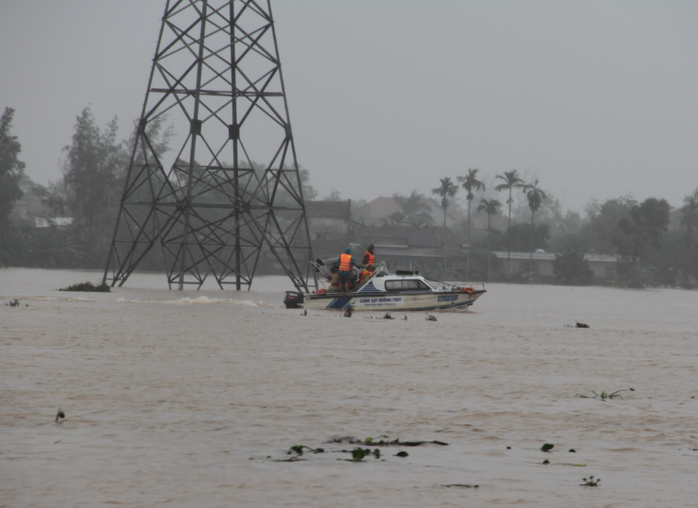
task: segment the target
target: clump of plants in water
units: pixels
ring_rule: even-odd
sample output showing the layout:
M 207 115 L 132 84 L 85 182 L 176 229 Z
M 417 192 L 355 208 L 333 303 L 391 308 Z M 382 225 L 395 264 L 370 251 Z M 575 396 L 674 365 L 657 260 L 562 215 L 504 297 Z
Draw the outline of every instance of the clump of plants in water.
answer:
M 399 439 L 389 440 L 389 439 L 390 439 L 388 435 L 381 435 L 376 438 L 370 437 L 365 438 L 364 442 L 367 444 L 378 444 L 382 445 L 387 444 L 395 444 L 399 443 Z M 374 443 L 375 439 L 379 439 L 381 440 Z M 386 438 L 388 441 L 383 440 L 382 438 Z
M 351 451 L 352 455 L 352 459 L 349 461 L 358 462 L 363 461 L 364 457 L 373 456 L 377 459 L 380 459 L 381 453 L 377 447 L 373 452 L 368 448 L 363 449 L 359 447 Z
M 580 486 L 584 486 L 593 487 L 599 486 L 599 484 L 601 480 L 600 478 L 594 479 L 594 476 L 590 476 L 587 478 L 583 478 L 584 483 L 580 484 Z
M 108 284 L 103 283 L 99 285 L 95 285 L 90 282 L 85 282 L 59 289 L 59 291 L 89 292 L 104 292 L 106 293 L 111 292 L 111 288 Z
M 312 448 L 305 445 L 295 445 L 291 446 L 289 450 L 286 451 L 287 455 L 291 455 L 296 452 L 297 456 L 302 456 L 305 450 L 316 454 L 319 453 L 324 453 L 324 448 Z
M 15 299 L 9 301 L 8 305 L 11 307 L 16 307 L 20 306 L 20 304 L 19 300 L 15 298 Z
M 635 391 L 634 388 L 629 388 L 627 389 L 620 389 L 610 393 L 603 391 L 600 394 L 592 390 L 593 396 L 588 396 L 577 394 L 576 393 L 575 397 L 582 398 L 597 398 L 601 400 L 611 399 L 618 398 L 622 399 L 623 398 L 620 394 L 620 392 L 629 391 Z

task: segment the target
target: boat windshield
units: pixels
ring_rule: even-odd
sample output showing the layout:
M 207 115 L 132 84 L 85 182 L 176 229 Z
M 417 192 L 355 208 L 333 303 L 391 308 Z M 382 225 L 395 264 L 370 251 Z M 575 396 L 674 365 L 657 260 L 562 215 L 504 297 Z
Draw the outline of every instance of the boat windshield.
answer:
M 433 290 L 424 281 L 417 279 L 400 279 L 398 280 L 387 280 L 385 283 L 385 287 L 386 291 L 424 291 Z

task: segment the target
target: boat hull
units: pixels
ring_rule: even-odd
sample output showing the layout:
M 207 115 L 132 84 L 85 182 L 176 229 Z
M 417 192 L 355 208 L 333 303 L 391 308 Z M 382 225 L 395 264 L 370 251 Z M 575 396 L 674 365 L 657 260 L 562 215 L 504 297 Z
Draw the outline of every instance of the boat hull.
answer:
M 327 294 L 306 296 L 303 305 L 306 309 L 319 310 L 347 310 L 351 304 L 354 311 L 425 311 L 466 307 L 473 304 L 486 290 L 478 290 L 471 293 L 462 291 L 454 292 L 424 293 L 425 292 L 405 293 L 355 294 L 344 296 L 336 294 Z

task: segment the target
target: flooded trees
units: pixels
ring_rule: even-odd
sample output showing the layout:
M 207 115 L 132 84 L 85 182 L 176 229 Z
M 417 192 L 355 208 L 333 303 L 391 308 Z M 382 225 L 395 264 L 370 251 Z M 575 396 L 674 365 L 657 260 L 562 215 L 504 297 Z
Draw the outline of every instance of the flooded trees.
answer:
M 496 186 L 495 189 L 497 192 L 508 191 L 509 197 L 506 202 L 508 205 L 508 222 L 507 231 L 511 230 L 511 214 L 513 201 L 512 194 L 512 190 L 515 188 L 521 188 L 524 184 L 516 169 L 515 170 L 507 171 L 500 175 L 496 175 L 496 179 L 500 179 L 504 182 Z M 508 272 L 510 269 L 510 262 L 511 246 L 509 242 L 507 242 L 508 259 L 507 270 Z
M 452 182 L 450 177 L 446 177 L 440 180 L 441 184 L 439 187 L 432 189 L 432 193 L 438 195 L 442 198 L 441 201 L 441 207 L 444 211 L 444 227 L 446 227 L 446 213 L 449 206 L 449 198 L 454 198 L 459 188 Z
M 14 204 L 23 194 L 19 184 L 24 172 L 25 164 L 18 157 L 21 150 L 21 145 L 16 136 L 11 135 L 11 131 L 14 109 L 7 107 L 0 118 L 0 261 L 4 260 L 4 252 L 9 244 L 8 239 L 10 224 L 10 217 Z

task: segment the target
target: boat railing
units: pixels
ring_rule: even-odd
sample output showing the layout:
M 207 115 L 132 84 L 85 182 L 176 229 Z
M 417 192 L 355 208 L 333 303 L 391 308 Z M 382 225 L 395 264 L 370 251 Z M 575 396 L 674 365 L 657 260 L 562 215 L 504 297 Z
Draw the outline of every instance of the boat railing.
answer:
M 467 282 L 453 281 L 440 281 L 428 280 L 437 290 L 444 291 L 455 291 L 465 289 L 467 288 L 476 291 L 485 290 L 485 283 L 480 282 L 478 283 Z

